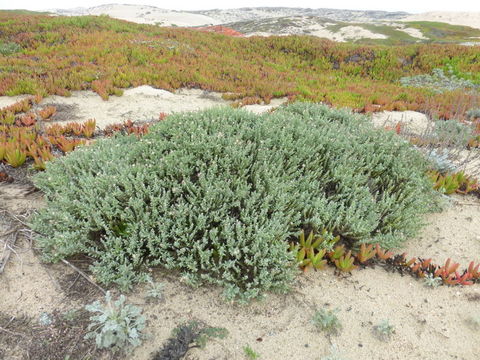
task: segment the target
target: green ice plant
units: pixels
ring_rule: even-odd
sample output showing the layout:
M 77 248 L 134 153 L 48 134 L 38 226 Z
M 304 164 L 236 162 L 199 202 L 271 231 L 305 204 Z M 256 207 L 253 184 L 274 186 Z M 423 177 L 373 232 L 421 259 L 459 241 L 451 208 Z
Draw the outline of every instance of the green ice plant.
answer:
M 84 337 L 87 339 L 95 339 L 96 346 L 99 348 L 110 348 L 114 350 L 126 349 L 140 345 L 142 338 L 142 331 L 145 326 L 145 317 L 141 315 L 141 309 L 136 306 L 130 304 L 126 304 L 126 299 L 123 294 L 116 300 L 112 299 L 110 292 L 106 292 L 105 303 L 98 301 L 92 303 L 85 306 L 85 310 L 97 314 L 90 317 L 91 322 L 88 328 L 90 332 Z
M 92 270 L 96 279 L 103 283 L 114 283 L 126 289 L 144 278 L 148 268 L 158 266 L 177 271 L 192 284 L 210 283 L 222 286 L 227 299 L 245 301 L 263 296 L 267 291 L 286 291 L 298 270 L 294 253 L 290 251 L 288 242 L 303 230 L 320 234 L 323 228 L 353 244 L 378 243 L 385 249 L 401 244 L 403 240 L 416 234 L 422 224 L 422 214 L 429 211 L 438 196 L 425 174 L 428 163 L 418 151 L 394 134 L 375 129 L 366 117 L 316 104 L 297 103 L 280 108 L 271 114 L 258 115 L 242 110 L 218 108 L 197 112 L 176 114 L 150 128 L 150 132 L 142 137 L 122 136 L 99 140 L 90 146 L 80 148 L 69 155 L 50 162 L 46 171 L 35 176 L 34 182 L 45 194 L 47 205 L 32 218 L 32 229 L 41 234 L 36 239 L 47 261 L 56 261 L 75 254 L 86 254 L 94 259 Z

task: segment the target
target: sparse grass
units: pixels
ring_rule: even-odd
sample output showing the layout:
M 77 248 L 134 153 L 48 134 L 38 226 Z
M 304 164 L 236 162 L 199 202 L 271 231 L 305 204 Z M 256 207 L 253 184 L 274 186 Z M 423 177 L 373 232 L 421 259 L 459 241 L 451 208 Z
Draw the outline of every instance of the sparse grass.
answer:
M 410 27 L 415 28 L 421 31 L 424 35 L 426 37 L 433 41 L 442 42 L 460 42 L 471 41 L 473 37 L 480 37 L 480 29 L 471 28 L 471 27 L 438 22 L 418 21 L 414 22 L 405 22 Z
M 250 345 L 247 345 L 243 347 L 243 350 L 246 358 L 250 360 L 255 360 L 260 358 L 260 354 L 259 354 L 250 347 Z

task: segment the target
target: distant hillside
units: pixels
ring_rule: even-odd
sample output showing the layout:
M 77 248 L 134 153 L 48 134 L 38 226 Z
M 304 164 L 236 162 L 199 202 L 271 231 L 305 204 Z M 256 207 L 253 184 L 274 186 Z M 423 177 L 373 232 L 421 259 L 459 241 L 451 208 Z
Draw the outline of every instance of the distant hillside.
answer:
M 69 16 L 102 15 L 138 23 L 165 26 L 196 27 L 224 26 L 220 32 L 227 34 L 236 31 L 248 36 L 295 35 L 311 35 L 341 42 L 356 42 L 370 44 L 394 44 L 424 42 L 457 43 L 473 45 L 480 41 L 480 13 L 461 14 L 451 13 L 430 13 L 414 15 L 404 12 L 370 11 L 351 10 L 274 7 L 254 7 L 234 9 L 218 9 L 186 12 L 162 9 L 154 6 L 138 5 L 109 4 L 90 8 L 56 9 L 51 11 L 57 14 Z M 233 29 L 232 31 L 225 31 L 225 27 Z
M 109 4 L 88 8 L 58 9 L 51 10 L 59 15 L 72 16 L 95 15 L 107 15 L 114 18 L 145 24 L 153 24 L 163 26 L 180 26 L 185 27 L 209 25 L 217 25 L 222 22 L 205 15 L 197 13 L 169 10 L 147 5 L 135 5 L 113 4 Z
M 327 18 L 312 16 L 291 16 L 289 17 L 265 18 L 254 20 L 248 20 L 224 24 L 229 27 L 248 36 L 291 35 L 311 35 L 330 39 L 335 41 L 346 42 L 393 44 L 424 42 L 459 43 L 474 42 L 476 38 L 480 36 L 480 30 L 469 27 L 435 22 L 404 22 L 398 21 L 354 22 L 338 21 Z
M 124 21 L 103 16 L 63 16 L 23 15 L 0 11 L 0 95 L 39 94 L 45 96 L 51 94 L 67 96 L 74 90 L 93 90 L 105 99 L 112 95 L 121 95 L 124 88 L 146 85 L 171 91 L 184 87 L 222 92 L 225 99 L 236 101 L 238 105 L 268 103 L 275 97 L 320 102 L 339 107 L 350 107 L 356 111 L 409 110 L 428 112 L 442 118 L 451 118 L 480 103 L 480 93 L 450 90 L 441 93 L 424 86 L 407 86 L 399 80 L 410 76 L 416 85 L 416 75 L 422 75 L 433 82 L 437 79 L 447 83 L 447 88 L 452 90 L 452 83 L 471 84 L 470 88 L 477 89 L 480 84 L 480 52 L 476 48 L 451 44 L 422 44 L 399 45 L 338 43 L 312 36 L 243 37 L 223 26 L 207 26 L 200 30 L 157 26 Z M 324 19 L 315 25 L 327 27 L 329 31 L 356 33 L 359 28 L 372 33 L 378 29 L 368 29 L 366 24 L 348 23 Z M 419 26 L 430 36 L 454 36 L 449 32 L 452 25 L 443 24 L 444 29 L 439 32 L 438 23 L 410 23 L 409 27 Z M 429 75 L 440 72 L 445 75 L 436 78 Z M 317 18 L 305 17 L 305 21 L 315 22 Z M 388 41 L 385 36 L 371 41 Z
M 276 7 L 248 7 L 250 8 L 228 9 L 218 9 L 193 12 L 195 13 L 202 14 L 213 18 L 225 23 L 273 18 L 303 16 L 327 18 L 331 20 L 344 21 L 353 21 L 358 22 L 384 20 L 398 20 L 410 15 L 404 12 L 371 11 L 332 9 L 318 8 L 320 9 L 300 8 Z
M 454 25 L 461 25 L 470 27 L 480 29 L 480 12 L 429 12 L 425 13 L 410 15 L 405 18 L 406 21 L 418 21 L 441 22 L 446 23 Z

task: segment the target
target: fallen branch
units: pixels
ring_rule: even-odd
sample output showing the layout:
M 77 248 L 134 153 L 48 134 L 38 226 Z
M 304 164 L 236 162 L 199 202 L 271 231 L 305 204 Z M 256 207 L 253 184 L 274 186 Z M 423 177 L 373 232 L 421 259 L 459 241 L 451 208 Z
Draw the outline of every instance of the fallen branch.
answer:
M 82 271 L 68 261 L 64 259 L 60 260 L 65 264 L 69 266 L 76 271 L 84 278 L 90 283 L 98 289 L 104 294 L 106 294 L 106 290 L 105 290 L 97 284 L 91 280 L 89 276 L 87 275 Z
M 14 233 L 13 238 L 13 239 L 10 244 L 8 241 L 5 244 L 5 250 L 4 250 L 2 258 L 0 260 L 0 274 L 2 274 L 7 263 L 13 250 L 12 248 L 15 244 L 17 240 L 18 236 L 18 227 L 17 227 L 9 233 Z
M 2 331 L 6 333 L 11 335 L 16 336 L 26 337 L 26 335 L 24 335 L 24 334 L 11 331 L 2 327 L 0 327 L 0 331 Z

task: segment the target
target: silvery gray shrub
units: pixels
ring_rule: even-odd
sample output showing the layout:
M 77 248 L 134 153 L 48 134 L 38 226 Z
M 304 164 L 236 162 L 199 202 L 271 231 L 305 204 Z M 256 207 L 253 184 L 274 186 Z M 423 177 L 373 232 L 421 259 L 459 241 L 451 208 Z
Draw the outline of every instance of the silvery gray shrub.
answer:
M 467 88 L 474 89 L 479 89 L 478 85 L 469 80 L 457 77 L 453 72 L 453 68 L 447 68 L 446 74 L 443 69 L 437 68 L 432 70 L 432 74 L 424 74 L 407 77 L 402 77 L 399 82 L 404 86 L 418 87 L 423 88 L 428 88 L 438 93 L 442 93 L 446 91 L 450 91 Z
M 193 284 L 210 283 L 223 286 L 226 298 L 244 301 L 261 296 L 267 291 L 286 291 L 297 271 L 292 253 L 288 252 L 288 242 L 303 229 L 321 230 L 325 228 L 351 242 L 377 242 L 386 248 L 397 246 L 406 238 L 414 235 L 422 225 L 421 214 L 430 210 L 436 196 L 425 174 L 428 163 L 420 153 L 395 134 L 375 129 L 366 117 L 321 105 L 298 103 L 278 109 L 273 114 L 257 115 L 227 107 L 174 115 L 152 127 L 150 133 L 140 138 L 125 136 L 99 140 L 91 146 L 80 148 L 71 154 L 48 163 L 46 171 L 35 176 L 35 183 L 45 194 L 47 204 L 32 220 L 33 229 L 42 234 L 37 240 L 47 260 L 53 261 L 82 252 L 96 259 L 92 269 L 97 279 L 104 283 L 117 283 L 124 289 L 145 276 L 147 268 L 155 266 L 179 270 L 181 276 Z
M 458 121 L 458 120 L 453 119 L 451 120 L 436 120 L 434 130 L 434 135 L 438 141 L 446 145 L 452 145 L 463 146 L 467 144 L 469 139 L 472 137 L 472 128 L 469 126 Z

